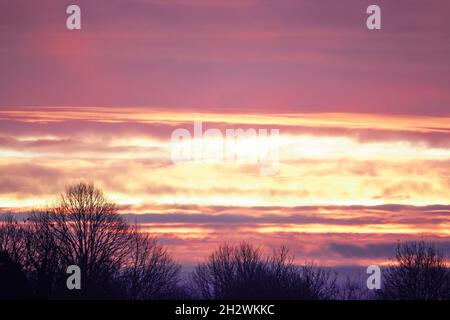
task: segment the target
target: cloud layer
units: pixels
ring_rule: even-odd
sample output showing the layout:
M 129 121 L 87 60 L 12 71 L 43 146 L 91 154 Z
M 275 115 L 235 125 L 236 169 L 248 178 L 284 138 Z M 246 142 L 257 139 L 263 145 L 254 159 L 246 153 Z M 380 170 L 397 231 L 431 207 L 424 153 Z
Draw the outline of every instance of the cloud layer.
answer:
M 65 29 L 66 6 L 71 3 L 52 0 L 35 1 L 2 1 L 0 8 L 0 70 L 0 105 L 31 106 L 59 105 L 158 106 L 172 110 L 223 111 L 352 112 L 448 115 L 450 75 L 449 64 L 445 63 L 450 52 L 448 20 L 450 5 L 444 1 L 377 1 L 382 9 L 383 28 L 381 32 L 369 32 L 365 25 L 367 3 L 355 0 L 333 2 L 322 0 L 287 0 L 274 2 L 270 0 L 204 1 L 168 1 L 134 0 L 126 2 L 105 0 L 95 1 L 80 0 L 76 3 L 82 8 L 82 32 L 70 32 Z
M 68 184 L 80 181 L 92 181 L 102 188 L 130 221 L 137 221 L 142 230 L 159 236 L 183 262 L 199 261 L 221 242 L 253 241 L 268 250 L 282 243 L 292 247 L 298 259 L 314 259 L 327 264 L 361 264 L 384 263 L 399 240 L 425 238 L 440 242 L 444 250 L 449 248 L 450 162 L 450 53 L 449 2 L 434 0 L 380 0 L 383 28 L 379 33 L 366 30 L 366 1 L 274 0 L 129 0 L 126 5 L 119 0 L 77 1 L 82 10 L 82 31 L 72 32 L 65 29 L 67 1 L 45 0 L 38 1 L 4 0 L 0 6 L 0 210 L 19 213 L 50 205 Z M 279 129 L 279 174 L 261 177 L 259 165 L 240 163 L 172 163 L 171 133 L 179 127 L 192 132 L 194 121 L 202 121 L 204 129 Z M 255 145 L 250 140 L 239 145 L 239 151 L 256 151 Z

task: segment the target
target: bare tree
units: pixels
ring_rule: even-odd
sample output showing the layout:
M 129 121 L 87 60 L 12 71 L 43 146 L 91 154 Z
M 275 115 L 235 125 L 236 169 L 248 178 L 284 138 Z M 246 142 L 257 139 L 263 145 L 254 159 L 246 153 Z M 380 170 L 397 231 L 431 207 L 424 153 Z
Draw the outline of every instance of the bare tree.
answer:
M 211 299 L 332 299 L 337 293 L 336 278 L 329 272 L 311 265 L 298 266 L 293 263 L 294 259 L 284 246 L 270 256 L 264 256 L 259 249 L 245 243 L 239 245 L 234 247 L 227 245 L 220 246 L 205 262 L 198 265 L 192 275 L 192 292 L 197 292 L 200 298 Z
M 443 253 L 432 244 L 421 241 L 419 242 L 410 242 L 402 243 L 398 245 L 395 257 L 391 264 L 384 273 L 383 286 L 381 293 L 381 297 L 385 299 L 416 300 L 437 300 L 450 298 L 450 272 L 446 265 Z
M 123 281 L 126 293 L 126 297 L 130 299 L 165 299 L 178 298 L 180 289 L 178 285 L 180 278 L 180 271 L 181 267 L 176 263 L 172 259 L 165 248 L 157 242 L 157 240 L 145 234 L 136 233 L 130 243 L 132 249 L 129 260 L 129 264 L 124 268 L 123 277 Z
M 348 276 L 347 276 L 345 280 L 341 283 L 338 297 L 341 300 L 376 300 L 377 296 L 376 291 L 367 289 L 367 278 L 360 275 L 353 278 Z
M 0 251 L 8 252 L 8 258 L 17 263 L 22 263 L 22 261 L 25 250 L 24 244 L 22 240 L 23 238 L 23 231 L 19 223 L 15 218 L 13 214 L 8 213 L 0 215 Z
M 120 216 L 117 212 L 116 205 L 108 201 L 100 190 L 96 188 L 92 184 L 80 183 L 67 188 L 56 207 L 50 210 L 47 214 L 48 225 L 56 243 L 56 247 L 63 266 L 75 265 L 79 266 L 82 272 L 82 287 L 83 297 L 110 297 L 111 288 L 125 261 L 130 252 L 130 241 L 133 237 L 133 233 L 130 227 Z
M 65 275 L 57 239 L 53 232 L 51 217 L 47 212 L 37 212 L 32 214 L 23 225 L 23 241 L 25 249 L 25 253 L 23 259 L 23 267 L 29 274 L 32 280 L 34 295 L 40 299 L 46 299 L 54 297 L 62 286 L 64 281 Z
M 132 227 L 118 214 L 116 205 L 108 201 L 101 191 L 90 184 L 80 183 L 67 188 L 56 205 L 52 208 L 31 214 L 24 222 L 17 222 L 12 215 L 0 216 L 0 253 L 9 267 L 1 270 L 16 270 L 23 271 L 31 281 L 31 288 L 35 298 L 43 299 L 64 298 L 79 298 L 83 299 L 96 298 L 162 299 L 178 297 L 181 293 L 178 285 L 180 278 L 180 266 L 174 262 L 162 245 L 147 235 L 139 233 L 137 227 Z M 76 265 L 81 268 L 82 291 L 68 292 L 65 282 L 67 277 L 66 270 L 69 265 Z
M 329 300 L 338 298 L 339 290 L 337 283 L 337 273 L 333 272 L 329 269 L 325 269 L 314 264 L 315 263 L 312 263 L 301 266 L 301 270 L 299 283 L 299 287 L 303 288 L 302 299 L 323 300 Z
M 249 298 L 249 295 L 255 295 L 264 292 L 256 286 L 262 282 L 252 283 L 263 274 L 262 269 L 266 267 L 259 249 L 254 248 L 248 244 L 243 243 L 237 247 L 230 246 L 225 244 L 221 246 L 211 254 L 206 262 L 198 265 L 193 273 L 192 277 L 193 293 L 197 292 L 201 294 L 201 298 L 210 299 L 230 299 Z

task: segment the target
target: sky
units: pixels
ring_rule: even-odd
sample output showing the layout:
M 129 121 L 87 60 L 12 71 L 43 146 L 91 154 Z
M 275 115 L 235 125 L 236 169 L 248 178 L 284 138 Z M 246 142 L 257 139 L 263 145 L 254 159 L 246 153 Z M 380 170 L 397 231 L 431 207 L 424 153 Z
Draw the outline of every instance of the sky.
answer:
M 382 30 L 366 29 L 366 8 L 374 1 L 246 0 L 136 0 L 62 1 L 0 0 L 0 211 L 20 213 L 51 205 L 66 186 L 79 181 L 93 182 L 118 204 L 122 215 L 162 240 L 177 259 L 188 264 L 203 260 L 220 243 L 248 241 L 269 251 L 282 244 L 289 246 L 298 261 L 311 260 L 328 265 L 366 265 L 386 262 L 399 241 L 425 239 L 436 242 L 450 254 L 450 29 L 448 25 L 449 1 L 375 1 L 382 9 Z M 194 135 L 194 123 L 202 121 L 204 131 L 214 129 L 224 134 L 231 129 L 280 130 L 277 142 L 277 173 L 261 175 L 261 163 L 238 161 L 208 161 L 174 162 L 172 133 L 182 128 Z M 82 30 L 66 30 L 67 5 L 80 5 Z M 237 153 L 259 154 L 264 138 L 240 141 L 232 150 Z M 187 146 L 201 145 L 220 146 L 221 139 L 187 140 Z

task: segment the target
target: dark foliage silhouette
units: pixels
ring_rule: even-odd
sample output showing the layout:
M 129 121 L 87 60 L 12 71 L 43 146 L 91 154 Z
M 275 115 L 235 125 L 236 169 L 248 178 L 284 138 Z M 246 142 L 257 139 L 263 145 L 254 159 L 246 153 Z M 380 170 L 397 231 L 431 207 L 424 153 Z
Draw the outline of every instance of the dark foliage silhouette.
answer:
M 30 295 L 31 291 L 28 281 L 19 263 L 15 262 L 9 255 L 6 251 L 0 251 L 0 300 L 19 299 L 27 299 L 31 297 Z
M 174 261 L 159 241 L 126 222 L 118 212 L 116 205 L 108 201 L 104 194 L 92 184 L 80 183 L 68 187 L 54 207 L 31 214 L 23 221 L 17 221 L 12 214 L 0 215 L 0 299 L 186 299 L 260 299 L 281 300 L 372 299 L 433 300 L 450 299 L 450 272 L 446 264 L 444 254 L 432 244 L 423 242 L 409 242 L 399 244 L 390 266 L 383 270 L 382 289 L 376 293 L 367 289 L 364 277 L 360 279 L 347 279 L 338 285 L 337 274 L 326 268 L 322 268 L 310 263 L 297 265 L 285 246 L 269 255 L 248 243 L 220 246 L 202 263 L 198 264 L 189 277 L 181 277 L 181 266 Z M 66 269 L 71 265 L 77 265 L 81 270 L 82 290 L 68 290 Z

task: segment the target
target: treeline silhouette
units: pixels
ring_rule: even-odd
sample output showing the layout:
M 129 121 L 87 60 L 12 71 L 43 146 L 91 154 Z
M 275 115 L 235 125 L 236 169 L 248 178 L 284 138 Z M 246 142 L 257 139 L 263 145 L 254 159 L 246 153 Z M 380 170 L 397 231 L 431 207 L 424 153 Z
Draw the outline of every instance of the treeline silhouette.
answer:
M 116 205 L 108 201 L 102 192 L 92 184 L 80 183 L 67 188 L 54 207 L 32 214 L 24 221 L 17 221 L 12 214 L 4 215 L 0 222 L 0 299 L 131 299 L 135 300 L 158 299 L 289 299 L 304 300 L 356 299 L 430 299 L 437 300 L 450 298 L 450 272 L 446 265 L 444 254 L 431 243 L 419 242 L 399 243 L 395 256 L 389 266 L 383 269 L 381 290 L 367 290 L 365 279 L 339 281 L 337 272 L 309 263 L 298 266 L 285 246 L 267 256 L 258 248 L 244 242 L 238 245 L 223 245 L 218 248 L 188 275 L 182 275 L 182 268 L 168 253 L 166 248 L 147 234 L 139 232 L 139 228 L 124 221 L 118 211 Z M 81 290 L 68 290 L 66 268 L 71 265 L 78 265 L 81 270 Z

